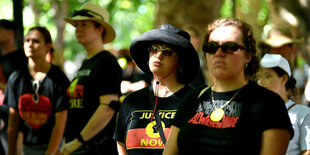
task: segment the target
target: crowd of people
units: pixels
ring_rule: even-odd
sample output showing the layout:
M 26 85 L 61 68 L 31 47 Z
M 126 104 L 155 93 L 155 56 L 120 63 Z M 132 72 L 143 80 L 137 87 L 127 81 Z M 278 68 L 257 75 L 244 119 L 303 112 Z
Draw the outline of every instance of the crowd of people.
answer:
M 129 50 L 121 50 L 118 57 L 105 49 L 104 45 L 113 41 L 116 35 L 113 27 L 109 22 L 109 14 L 106 9 L 97 4 L 87 2 L 78 10 L 72 11 L 72 16 L 63 19 L 75 28 L 76 41 L 83 46 L 86 52 L 86 57 L 71 82 L 63 71 L 52 63 L 54 47 L 49 30 L 41 26 L 35 26 L 29 29 L 24 38 L 23 48 L 19 48 L 14 41 L 16 37 L 14 22 L 4 19 L 0 20 L 0 154 L 7 155 L 86 155 L 105 154 L 109 155 L 144 154 L 158 155 L 191 154 L 216 154 L 220 155 L 233 154 L 294 155 L 301 154 L 305 155 L 310 154 L 310 108 L 300 104 L 300 90 L 293 71 L 296 64 L 296 45 L 302 41 L 287 37 L 279 37 L 280 31 L 273 33 L 258 46 L 251 26 L 243 21 L 235 18 L 219 18 L 209 24 L 203 37 L 199 42 L 199 32 L 189 27 L 179 28 L 170 24 L 164 24 L 157 28 L 144 32 L 132 41 Z

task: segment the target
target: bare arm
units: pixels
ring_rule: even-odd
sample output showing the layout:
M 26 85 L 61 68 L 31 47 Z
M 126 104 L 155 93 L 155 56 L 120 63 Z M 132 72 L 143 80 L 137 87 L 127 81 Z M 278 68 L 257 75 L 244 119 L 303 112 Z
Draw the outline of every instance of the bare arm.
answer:
M 99 132 L 103 130 L 112 118 L 115 111 L 106 104 L 109 104 L 112 100 L 118 101 L 119 96 L 116 94 L 110 94 L 106 95 L 100 96 L 100 104 L 97 109 L 84 128 L 80 133 L 83 139 L 83 140 L 87 141 L 96 136 Z M 74 140 L 64 145 L 64 148 L 62 148 L 62 153 L 63 151 L 65 155 L 67 153 L 69 154 L 77 149 L 83 144 L 76 139 L 74 139 Z
M 124 143 L 123 143 L 119 141 L 117 141 L 117 145 L 118 153 L 120 155 L 128 155 L 128 154 L 125 147 Z
M 46 151 L 46 154 L 56 154 L 58 150 L 58 148 L 62 139 L 66 123 L 67 117 L 67 110 L 63 110 L 65 111 L 57 112 L 55 115 L 55 124 L 53 128 L 51 136 L 48 147 Z
M 169 134 L 167 142 L 164 150 L 163 155 L 178 155 L 179 153 L 178 147 L 177 144 L 177 139 L 180 129 L 177 127 L 172 125 L 170 129 L 171 129 Z
M 310 155 L 310 150 L 303 150 L 305 151 L 301 151 L 301 155 Z
M 288 130 L 284 129 L 270 129 L 265 131 L 264 131 L 262 135 L 262 144 L 260 154 L 263 155 L 282 155 L 286 153 L 287 147 L 290 140 L 290 134 Z
M 20 119 L 19 121 L 18 111 L 13 108 L 10 107 L 9 112 L 9 120 L 7 132 L 8 132 L 8 151 L 9 155 L 15 155 L 16 153 L 16 148 L 17 140 L 19 125 Z

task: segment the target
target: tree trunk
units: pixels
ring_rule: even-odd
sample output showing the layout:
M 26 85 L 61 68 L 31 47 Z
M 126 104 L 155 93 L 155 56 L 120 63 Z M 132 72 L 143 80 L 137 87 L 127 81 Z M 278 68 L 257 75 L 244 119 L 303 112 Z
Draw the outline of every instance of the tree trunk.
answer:
M 68 0 L 64 0 L 61 2 L 60 2 L 57 0 L 52 0 L 52 8 L 56 9 L 54 21 L 56 23 L 57 35 L 56 39 L 54 42 L 54 46 L 55 50 L 53 63 L 63 69 L 64 59 L 63 55 L 64 49 L 64 44 L 63 40 L 64 36 L 64 32 L 66 23 L 64 20 L 64 19 L 67 15 L 69 7 L 69 3 Z
M 21 47 L 23 47 L 23 39 L 24 33 L 23 35 L 24 30 L 23 23 L 23 1 L 21 0 L 13 0 L 13 12 L 14 22 L 16 23 L 17 29 L 17 38 L 16 36 L 18 46 Z
M 222 5 L 223 1 L 221 0 L 158 0 L 156 8 L 157 14 L 155 21 L 155 26 L 157 29 L 160 25 L 165 24 L 171 24 L 175 26 L 183 28 L 183 27 L 188 25 L 193 26 L 201 30 L 202 35 L 203 34 L 207 25 L 215 19 L 219 17 L 220 15 L 220 11 L 219 11 Z

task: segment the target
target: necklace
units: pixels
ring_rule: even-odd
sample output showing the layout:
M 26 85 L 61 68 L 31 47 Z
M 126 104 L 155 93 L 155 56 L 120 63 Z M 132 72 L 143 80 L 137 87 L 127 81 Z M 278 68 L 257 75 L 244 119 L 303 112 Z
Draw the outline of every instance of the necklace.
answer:
M 224 111 L 223 108 L 229 104 L 235 97 L 239 92 L 241 89 L 241 88 L 231 97 L 233 98 L 231 98 L 227 101 L 226 102 L 224 105 L 222 105 L 218 108 L 215 107 L 215 109 L 210 115 L 210 119 L 214 122 L 218 122 L 222 119 L 224 115 Z M 214 105 L 215 106 L 214 98 L 213 94 L 213 90 L 211 88 L 211 96 L 212 102 Z

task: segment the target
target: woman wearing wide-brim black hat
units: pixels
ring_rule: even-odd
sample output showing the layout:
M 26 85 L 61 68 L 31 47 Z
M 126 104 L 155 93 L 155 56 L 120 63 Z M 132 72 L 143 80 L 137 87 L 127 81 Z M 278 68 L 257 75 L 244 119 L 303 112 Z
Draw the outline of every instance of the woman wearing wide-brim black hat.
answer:
M 153 76 L 154 80 L 151 86 L 132 93 L 126 97 L 121 107 L 117 123 L 117 127 L 113 138 L 117 140 L 119 153 L 138 154 L 162 154 L 164 144 L 169 132 L 170 123 L 173 119 L 177 109 L 181 102 L 182 97 L 192 88 L 187 85 L 195 79 L 199 70 L 199 60 L 195 49 L 190 42 L 190 37 L 187 32 L 171 25 L 166 24 L 157 29 L 153 29 L 142 34 L 132 42 L 130 49 L 131 56 L 140 69 L 146 73 Z

